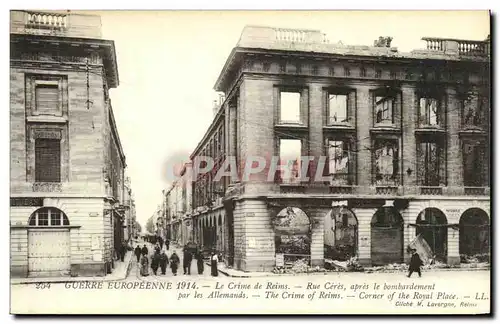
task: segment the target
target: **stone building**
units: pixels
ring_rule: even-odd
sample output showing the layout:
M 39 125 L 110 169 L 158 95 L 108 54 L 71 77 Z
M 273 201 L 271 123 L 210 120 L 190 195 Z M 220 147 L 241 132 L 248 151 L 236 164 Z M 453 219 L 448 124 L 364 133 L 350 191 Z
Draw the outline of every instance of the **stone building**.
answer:
M 111 272 L 117 259 L 117 250 L 123 238 L 124 207 L 123 196 L 125 157 L 117 131 L 108 90 L 117 87 L 119 83 L 114 41 L 101 39 L 101 22 L 99 16 L 62 12 L 10 11 L 10 131 L 11 137 L 10 166 L 10 260 L 12 276 L 73 276 L 104 275 Z
M 191 173 L 191 163 L 189 162 L 184 164 L 180 172 L 180 178 L 173 182 L 173 183 L 168 190 L 164 191 L 163 197 L 163 201 L 165 208 L 166 228 L 167 237 L 172 241 L 182 246 L 189 242 L 194 240 L 194 225 L 192 219 L 193 212 L 192 205 L 192 182 L 190 177 Z
M 417 237 L 424 238 L 437 259 L 450 264 L 460 263 L 460 254 L 489 253 L 490 195 L 489 185 L 490 105 L 490 41 L 424 38 L 428 48 L 404 53 L 391 45 L 391 38 L 380 38 L 371 46 L 350 46 L 330 43 L 320 31 L 247 26 L 228 58 L 215 85 L 215 90 L 224 93 L 224 100 L 206 133 L 190 157 L 209 156 L 215 160 L 214 171 L 193 178 L 193 223 L 195 236 L 202 244 L 220 248 L 229 266 L 248 271 L 271 270 L 277 263 L 278 253 L 286 263 L 302 258 L 314 266 L 323 264 L 325 258 L 344 260 L 356 255 L 365 266 L 404 262 L 409 256 L 405 248 Z M 284 171 L 273 172 L 271 181 L 267 181 L 272 163 L 245 181 L 233 181 L 227 176 L 217 183 L 211 180 L 226 157 L 235 157 L 239 176 L 249 157 L 262 157 L 268 162 L 278 155 L 281 165 L 288 164 Z M 310 156 L 312 160 L 301 163 L 300 156 Z
M 124 238 L 125 242 L 128 242 L 136 237 L 136 234 L 134 230 L 136 219 L 135 208 L 135 204 L 131 185 L 131 181 L 129 177 L 125 178 L 123 203 L 125 210 L 125 218 L 123 223 L 124 233 Z

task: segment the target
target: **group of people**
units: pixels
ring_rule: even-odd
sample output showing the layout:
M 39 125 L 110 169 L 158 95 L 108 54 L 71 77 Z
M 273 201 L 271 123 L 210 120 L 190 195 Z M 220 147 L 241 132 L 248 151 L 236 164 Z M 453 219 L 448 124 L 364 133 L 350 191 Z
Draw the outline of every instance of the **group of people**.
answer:
M 149 252 L 146 244 L 141 248 L 138 244 L 134 251 L 138 263 L 140 266 L 140 276 L 149 276 L 149 264 L 154 275 L 158 275 L 158 270 L 161 270 L 161 274 L 165 276 L 168 265 L 175 277 L 180 263 L 180 258 L 174 250 L 169 258 L 166 253 L 169 248 L 168 243 L 166 246 L 166 251 L 162 246 L 158 241 L 155 246 L 153 254 L 150 261 L 149 256 Z M 199 249 L 193 250 L 186 246 L 183 250 L 183 256 L 182 263 L 184 275 L 191 275 L 191 265 L 194 257 L 197 261 L 196 262 L 198 274 L 203 274 L 204 270 L 204 259 L 203 254 Z M 214 251 L 211 255 L 211 276 L 218 276 L 217 264 L 218 260 L 217 254 Z

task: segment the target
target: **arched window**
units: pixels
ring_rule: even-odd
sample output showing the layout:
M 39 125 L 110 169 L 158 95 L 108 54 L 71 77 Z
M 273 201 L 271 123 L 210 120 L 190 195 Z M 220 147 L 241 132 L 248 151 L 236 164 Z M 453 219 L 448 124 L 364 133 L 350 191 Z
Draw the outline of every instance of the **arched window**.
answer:
M 69 226 L 69 220 L 67 216 L 60 210 L 56 208 L 50 207 L 44 207 L 35 211 L 30 217 L 28 222 L 29 226 Z

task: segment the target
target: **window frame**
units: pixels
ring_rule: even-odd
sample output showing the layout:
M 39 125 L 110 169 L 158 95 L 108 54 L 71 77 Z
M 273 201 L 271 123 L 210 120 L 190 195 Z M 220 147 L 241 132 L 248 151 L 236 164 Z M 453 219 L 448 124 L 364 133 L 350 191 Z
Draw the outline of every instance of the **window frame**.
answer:
M 36 138 L 34 147 L 35 153 L 35 183 L 62 183 L 62 156 L 61 139 L 47 138 Z M 58 144 L 53 146 L 59 148 L 58 157 L 58 165 L 57 172 L 53 170 L 53 173 L 57 173 L 58 177 L 53 179 L 45 178 L 38 178 L 47 172 L 39 172 L 38 167 L 43 167 L 40 165 L 38 165 L 37 158 L 37 142 L 39 143 L 42 141 L 48 141 L 53 142 Z M 44 171 L 47 170 L 47 166 L 44 166 Z M 52 165 L 49 166 L 52 167 Z
M 378 135 L 373 137 L 372 138 L 372 150 L 371 154 L 372 158 L 372 169 L 371 173 L 372 177 L 372 184 L 378 186 L 400 186 L 402 183 L 402 160 L 401 139 L 399 135 Z M 397 155 L 392 157 L 393 161 L 393 171 L 392 175 L 379 172 L 377 174 L 377 156 L 376 156 L 378 148 L 377 143 L 380 142 L 388 142 L 394 144 L 393 149 L 396 148 L 397 150 Z M 397 163 L 394 163 L 394 158 L 397 157 Z M 377 178 L 380 173 L 381 179 Z M 394 168 L 397 168 L 395 173 Z
M 64 212 L 59 209 L 52 207 L 41 207 L 33 212 L 30 216 L 28 220 L 28 226 L 39 227 L 59 227 L 70 226 L 69 220 L 67 216 Z M 40 214 L 42 213 L 47 216 L 46 220 L 46 224 L 40 224 Z M 52 220 L 52 214 L 59 216 L 59 224 L 53 224 Z
M 480 129 L 484 128 L 485 118 L 485 106 L 487 106 L 487 99 L 483 96 L 476 92 L 475 91 L 473 99 L 466 94 L 459 97 L 461 108 L 461 122 L 462 128 L 466 129 L 470 128 L 475 129 L 479 128 Z M 473 113 L 476 113 L 477 122 L 469 123 L 466 120 L 467 112 L 467 108 L 470 108 L 470 105 L 473 105 Z
M 447 185 L 447 147 L 446 138 L 443 136 L 434 136 L 430 134 L 419 136 L 416 141 L 416 168 L 417 166 L 416 175 L 416 181 L 418 186 L 425 187 L 439 187 Z M 432 181 L 428 181 L 429 177 L 428 171 L 430 169 L 426 163 L 426 158 L 421 156 L 425 153 L 422 150 L 422 144 L 428 144 L 432 143 L 436 144 L 438 162 L 437 169 L 438 174 L 437 175 L 438 180 L 436 185 Z
M 26 74 L 25 79 L 26 110 L 26 116 L 48 116 L 68 118 L 68 84 L 67 75 L 55 74 L 51 73 L 49 74 Z M 38 86 L 57 86 L 58 90 L 58 96 L 57 105 L 52 111 L 40 111 L 37 106 L 37 96 L 36 94 Z
M 302 95 L 300 91 L 292 91 L 288 89 L 280 89 L 279 91 L 278 106 L 278 116 L 279 124 L 290 125 L 299 124 L 303 124 L 302 119 L 301 109 L 301 105 Z M 296 120 L 284 120 L 282 114 L 283 110 L 282 103 L 282 97 L 283 93 L 289 93 L 298 94 L 297 110 L 298 114 L 298 119 Z
M 445 95 L 441 91 L 435 90 L 417 90 L 416 100 L 417 110 L 416 108 L 417 117 L 416 119 L 418 128 L 439 128 L 444 129 L 446 126 L 446 100 Z M 422 99 L 432 99 L 436 101 L 437 108 L 436 117 L 438 122 L 434 125 L 427 121 L 430 117 L 430 112 L 426 111 L 424 115 L 422 115 L 422 107 L 421 105 Z M 421 120 L 423 116 L 426 120 Z M 428 106 L 426 100 L 426 107 Z
M 479 139 L 475 138 L 462 138 L 461 142 L 462 158 L 463 183 L 464 187 L 485 187 L 489 186 L 489 173 L 490 167 L 489 163 L 488 148 L 486 140 L 483 138 Z M 479 168 L 473 167 L 470 171 L 466 167 L 466 159 L 468 154 L 465 149 L 467 145 L 472 145 L 475 141 L 474 149 L 480 149 L 480 151 L 475 153 L 479 155 L 479 156 L 475 158 L 473 165 L 477 165 L 477 163 L 480 163 L 480 176 L 479 180 L 475 179 L 472 175 L 477 174 Z M 474 181 L 468 181 L 470 178 Z
M 352 88 L 342 87 L 328 87 L 324 89 L 324 110 L 325 116 L 324 121 L 324 125 L 328 127 L 343 126 L 347 126 L 352 127 L 355 120 L 356 104 L 356 89 Z M 341 95 L 346 97 L 346 110 L 345 112 L 346 116 L 344 121 L 332 121 L 331 113 L 330 98 L 332 95 L 337 96 Z
M 296 181 L 284 181 L 283 174 L 284 174 L 284 170 L 277 171 L 278 176 L 280 184 L 289 185 L 296 185 L 301 183 L 302 173 L 302 166 L 300 163 L 302 162 L 300 158 L 303 156 L 304 150 L 304 138 L 297 138 L 290 136 L 281 136 L 277 138 L 277 156 L 279 157 L 278 162 L 281 167 L 283 161 L 281 153 L 281 149 L 282 145 L 281 141 L 299 141 L 300 145 L 300 155 L 298 156 L 299 160 L 298 175 L 293 179 L 299 179 Z M 287 160 L 288 164 L 291 160 Z
M 356 182 L 355 176 L 356 170 L 356 159 L 354 155 L 355 145 L 355 139 L 352 135 L 340 134 L 325 134 L 325 151 L 326 159 L 325 164 L 326 171 L 324 175 L 330 177 L 330 185 L 333 186 L 341 185 L 342 186 L 353 186 Z M 347 173 L 337 173 L 340 175 L 340 179 L 334 179 L 336 173 L 332 173 L 330 166 L 330 153 L 329 151 L 331 142 L 341 142 L 345 145 L 347 145 L 348 150 Z M 342 178 L 344 174 L 346 174 L 345 179 Z

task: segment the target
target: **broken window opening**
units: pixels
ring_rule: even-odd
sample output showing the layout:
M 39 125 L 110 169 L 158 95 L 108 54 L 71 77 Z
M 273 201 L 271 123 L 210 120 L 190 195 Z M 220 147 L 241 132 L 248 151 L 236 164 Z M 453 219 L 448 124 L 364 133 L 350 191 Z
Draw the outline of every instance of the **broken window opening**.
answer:
M 375 99 L 376 119 L 376 123 L 388 123 L 392 124 L 394 121 L 393 115 L 394 99 L 392 96 L 376 96 Z
M 399 152 L 398 141 L 394 139 L 381 139 L 375 141 L 375 148 L 374 152 L 375 164 L 375 184 L 380 185 L 399 185 Z
M 348 122 L 348 96 L 344 94 L 329 94 L 328 99 L 328 105 L 329 109 L 328 122 L 329 125 L 337 123 L 343 123 Z
M 296 92 L 288 92 L 282 91 L 280 94 L 280 123 L 301 123 L 300 108 L 300 101 L 301 97 L 300 93 Z
M 328 149 L 329 165 L 329 170 L 331 178 L 331 185 L 349 185 L 350 183 L 349 179 L 350 169 L 350 146 L 348 140 L 330 140 Z
M 281 168 L 280 172 L 281 176 L 280 176 L 282 183 L 288 184 L 299 183 L 301 178 L 301 157 L 302 145 L 301 140 L 297 139 L 280 139 L 279 146 L 280 162 Z

